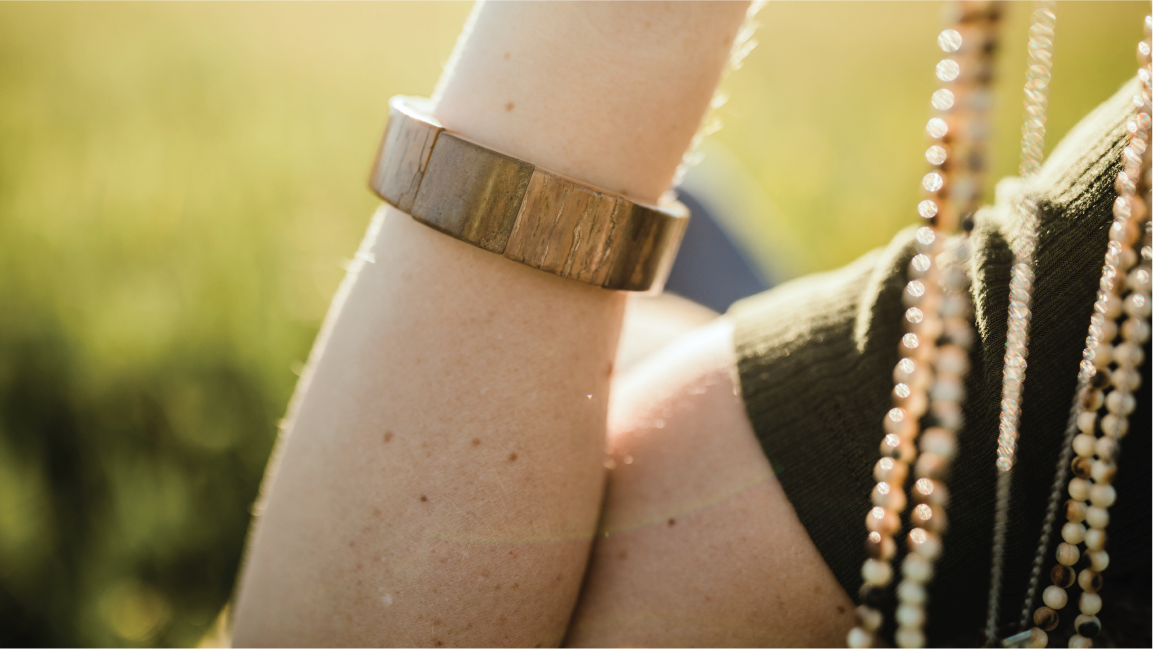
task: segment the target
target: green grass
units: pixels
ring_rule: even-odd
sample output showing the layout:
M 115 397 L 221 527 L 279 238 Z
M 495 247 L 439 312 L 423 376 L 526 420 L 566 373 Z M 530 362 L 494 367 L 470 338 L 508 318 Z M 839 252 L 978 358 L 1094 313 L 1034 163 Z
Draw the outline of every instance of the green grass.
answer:
M 364 182 L 393 93 L 429 95 L 470 7 L 466 4 L 4 4 L 0 13 L 0 643 L 38 645 L 195 644 L 231 593 L 253 500 L 279 421 L 322 316 L 376 204 Z M 723 86 L 732 99 L 718 112 L 726 127 L 711 138 L 745 166 L 777 211 L 735 223 L 767 267 L 785 228 L 796 241 L 787 276 L 836 266 L 885 241 L 913 217 L 935 61 L 936 3 L 833 3 L 770 3 L 760 14 L 759 46 Z M 1059 136 L 1135 71 L 1133 49 L 1147 3 L 1060 3 L 1050 132 Z M 1001 83 L 997 171 L 1010 174 L 1015 166 L 1027 5 L 1010 5 Z

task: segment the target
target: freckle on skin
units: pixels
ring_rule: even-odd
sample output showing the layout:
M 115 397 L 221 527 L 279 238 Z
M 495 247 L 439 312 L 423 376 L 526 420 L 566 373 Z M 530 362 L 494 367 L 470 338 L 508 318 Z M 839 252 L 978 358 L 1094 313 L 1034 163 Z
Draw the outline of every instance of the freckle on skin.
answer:
M 471 442 L 473 446 L 479 446 L 481 442 L 482 441 L 478 438 L 472 438 Z
M 618 559 L 624 560 L 628 558 L 628 555 L 627 551 L 621 551 L 618 555 Z
M 427 502 L 427 496 L 422 494 L 420 497 L 420 501 L 423 502 Z
M 517 460 L 518 455 L 514 452 L 509 455 L 509 459 L 510 461 L 514 461 Z
M 675 518 L 669 518 L 667 522 L 668 526 L 673 527 L 676 523 L 676 522 Z
M 837 608 L 838 614 L 844 614 L 847 612 L 846 611 L 845 607 L 838 605 Z
M 507 112 L 511 112 L 514 108 L 515 107 L 514 103 L 510 101 L 505 104 L 504 108 Z
M 380 509 L 378 508 L 374 508 L 373 511 L 373 515 L 376 516 L 380 516 L 382 513 Z
M 504 55 L 504 60 L 509 60 L 510 58 L 510 52 L 505 52 Z
M 394 435 L 392 431 L 388 431 L 384 433 L 383 438 L 383 442 L 386 443 L 390 442 L 393 438 Z

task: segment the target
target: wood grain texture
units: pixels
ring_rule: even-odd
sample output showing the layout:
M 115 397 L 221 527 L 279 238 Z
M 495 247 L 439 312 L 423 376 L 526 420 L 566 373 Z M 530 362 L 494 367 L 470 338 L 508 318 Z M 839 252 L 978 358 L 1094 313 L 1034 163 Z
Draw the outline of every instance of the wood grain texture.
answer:
M 658 292 L 662 289 L 688 223 L 688 211 L 681 203 L 674 203 L 661 209 L 621 200 L 618 205 L 619 215 L 615 215 L 625 226 L 620 238 L 613 244 L 613 267 L 601 286 L 618 290 Z
M 576 184 L 559 176 L 538 168 L 534 171 L 504 255 L 508 258 L 557 275 L 602 286 L 612 266 L 613 242 L 620 237 L 622 223 L 618 219 L 618 197 Z
M 381 198 L 428 226 L 473 245 L 556 275 L 615 290 L 660 292 L 687 224 L 688 212 L 680 202 L 658 207 L 635 203 L 620 195 L 602 190 L 488 148 L 445 130 L 431 115 L 428 100 L 395 96 L 390 103 L 390 122 L 369 183 Z
M 404 212 L 410 212 L 417 195 L 438 136 L 444 129 L 431 118 L 413 114 L 407 102 L 396 99 L 390 102 L 390 117 L 387 130 L 370 177 L 370 185 L 380 197 Z M 416 98 L 403 98 L 409 102 Z
M 432 152 L 424 178 L 410 213 L 416 219 L 434 228 L 489 251 L 503 253 L 506 247 L 534 168 L 531 164 L 486 148 L 446 131 L 439 136 Z

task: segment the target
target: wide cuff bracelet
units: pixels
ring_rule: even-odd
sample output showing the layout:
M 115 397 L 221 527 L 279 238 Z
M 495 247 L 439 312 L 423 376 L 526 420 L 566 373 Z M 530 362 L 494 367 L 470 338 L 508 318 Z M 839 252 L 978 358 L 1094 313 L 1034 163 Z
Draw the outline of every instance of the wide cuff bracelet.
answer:
M 397 96 L 390 100 L 390 121 L 371 175 L 370 186 L 381 198 L 418 221 L 455 238 L 529 266 L 564 277 L 615 290 L 658 292 L 662 289 L 689 219 L 688 209 L 675 200 L 659 207 L 637 203 L 615 193 L 596 188 L 483 146 L 445 129 L 431 115 L 429 99 Z

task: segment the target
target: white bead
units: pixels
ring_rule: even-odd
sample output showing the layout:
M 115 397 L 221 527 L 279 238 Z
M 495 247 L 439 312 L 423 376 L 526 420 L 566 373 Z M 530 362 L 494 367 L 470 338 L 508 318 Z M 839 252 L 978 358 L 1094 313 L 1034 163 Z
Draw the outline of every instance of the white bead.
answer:
M 1091 639 L 1076 634 L 1071 636 L 1069 640 L 1068 647 L 1075 649 L 1084 649 L 1091 648 L 1093 645 Z
M 1071 499 L 1066 502 L 1065 512 L 1067 521 L 1078 523 L 1084 521 L 1087 511 L 1088 505 L 1084 502 Z
M 1093 485 L 1089 491 L 1089 500 L 1095 506 L 1106 508 L 1110 506 L 1115 502 L 1116 496 L 1116 491 L 1112 485 Z
M 1128 367 L 1133 367 L 1142 363 L 1144 354 L 1142 350 L 1137 344 L 1130 342 L 1125 342 L 1114 347 L 1114 360 L 1119 366 Z
M 936 365 L 939 371 L 960 375 L 965 374 L 969 368 L 969 358 L 967 353 L 960 347 L 956 345 L 944 345 L 938 351 L 938 355 L 936 361 Z
M 862 566 L 862 577 L 866 583 L 878 586 L 886 586 L 890 581 L 892 577 L 892 566 L 887 562 L 878 561 L 873 559 L 867 559 Z
M 1110 519 L 1107 509 L 1093 506 L 1088 508 L 1086 515 L 1086 521 L 1091 528 L 1099 529 L 1103 529 L 1107 527 Z
M 1108 435 L 1118 438 L 1122 438 L 1127 434 L 1129 427 L 1127 417 L 1120 416 L 1111 412 L 1101 419 L 1101 430 Z
M 1106 540 L 1106 534 L 1104 530 L 1096 528 L 1090 528 L 1084 535 L 1084 541 L 1087 549 L 1091 551 L 1102 550 L 1104 547 Z
M 1148 340 L 1150 333 L 1150 325 L 1142 320 L 1136 319 L 1128 319 L 1121 327 L 1121 332 L 1124 339 L 1130 341 L 1141 344 Z
M 849 633 L 847 637 L 847 643 L 850 648 L 857 649 L 864 649 L 872 646 L 873 642 L 873 634 L 859 627 L 854 627 Z
M 896 435 L 902 438 L 907 438 L 912 436 L 916 431 L 916 423 L 913 417 L 909 415 L 901 408 L 892 408 L 884 419 L 883 426 L 885 432 Z
M 1066 543 L 1062 543 L 1058 545 L 1055 556 L 1059 563 L 1066 566 L 1072 566 L 1076 564 L 1080 557 L 1080 552 L 1077 546 Z
M 1117 337 L 1118 327 L 1115 320 L 1105 320 L 1102 324 L 1102 332 L 1100 338 L 1101 341 L 1105 341 L 1107 342 L 1112 341 Z
M 1078 429 L 1083 433 L 1090 436 L 1094 435 L 1097 418 L 1096 412 L 1092 411 L 1084 411 L 1078 415 L 1077 424 Z
M 1118 390 L 1113 390 L 1106 398 L 1106 406 L 1110 413 L 1126 416 L 1132 413 L 1136 406 L 1136 401 L 1132 394 Z
M 1096 615 L 1101 609 L 1102 601 L 1100 595 L 1093 593 L 1087 593 L 1083 592 L 1080 598 L 1079 607 L 1081 612 L 1086 615 Z
M 877 483 L 871 495 L 873 504 L 895 512 L 899 512 L 903 511 L 906 505 L 907 499 L 903 489 L 882 481 Z
M 1069 544 L 1076 545 L 1082 542 L 1085 538 L 1086 530 L 1082 524 L 1074 522 L 1069 522 L 1062 527 L 1061 534 L 1063 539 Z
M 918 554 L 930 560 L 936 559 L 940 555 L 942 548 L 940 537 L 935 534 L 921 530 L 919 534 L 915 529 L 910 535 L 910 544 L 913 550 Z
M 1106 298 L 1104 315 L 1107 319 L 1114 320 L 1120 316 L 1122 309 L 1122 302 L 1120 298 L 1114 294 L 1108 293 Z
M 923 605 L 927 600 L 927 593 L 925 587 L 921 584 L 913 581 L 903 580 L 897 588 L 897 593 L 899 600 L 903 603 L 914 605 Z
M 1111 462 L 1100 460 L 1092 461 L 1091 470 L 1091 478 L 1098 484 L 1110 484 L 1116 472 L 1116 465 Z
M 931 400 L 937 401 L 960 402 L 964 397 L 964 387 L 961 382 L 951 375 L 939 374 L 937 379 L 933 384 L 930 395 Z
M 881 458 L 874 467 L 874 476 L 877 481 L 883 481 L 895 486 L 903 485 L 904 480 L 907 474 L 908 468 L 907 464 L 888 458 Z
M 902 604 L 896 608 L 895 619 L 900 626 L 909 627 L 919 627 L 924 624 L 925 616 L 924 608 L 920 606 L 906 604 Z
M 1141 291 L 1146 292 L 1150 289 L 1151 279 L 1149 267 L 1146 265 L 1132 270 L 1127 277 L 1127 283 L 1130 289 L 1134 291 Z
M 879 447 L 879 453 L 883 456 L 892 458 L 906 464 L 910 462 L 915 456 L 916 452 L 913 442 L 907 438 L 903 438 L 893 432 L 885 435 Z
M 952 401 L 936 401 L 931 404 L 931 408 L 932 413 L 938 420 L 941 426 L 947 429 L 956 430 L 960 428 L 963 420 L 963 413 L 959 403 Z
M 1100 458 L 1105 460 L 1109 460 L 1113 458 L 1113 454 L 1115 450 L 1116 443 L 1114 438 L 1107 436 L 1103 436 L 1095 441 L 1094 453 Z
M 951 460 L 954 456 L 956 448 L 956 440 L 953 434 L 941 428 L 931 428 L 923 434 L 920 443 L 922 451 L 936 454 L 947 460 Z
M 874 532 L 878 532 L 884 535 L 892 535 L 896 530 L 900 528 L 900 520 L 898 515 L 892 512 L 879 507 L 874 507 L 866 516 L 866 526 L 869 531 Z
M 1086 556 L 1089 558 L 1091 567 L 1094 571 L 1101 572 L 1105 571 L 1109 564 L 1110 560 L 1108 553 L 1103 550 L 1098 550 L 1096 551 L 1090 551 L 1086 552 Z
M 1068 596 L 1065 589 L 1055 585 L 1051 585 L 1044 590 L 1042 598 L 1046 606 L 1055 610 L 1060 610 L 1068 603 Z
M 1030 633 L 1030 637 L 1025 645 L 1031 649 L 1042 649 L 1048 646 L 1048 637 L 1045 631 L 1037 627 L 1033 627 Z
M 895 634 L 896 643 L 898 647 L 907 648 L 918 648 L 925 646 L 925 639 L 923 634 L 919 629 L 906 627 L 899 627 Z
M 856 610 L 856 616 L 858 624 L 862 629 L 871 632 L 875 632 L 882 625 L 884 620 L 883 615 L 879 610 L 863 605 L 859 605 Z
M 1096 367 L 1100 369 L 1104 369 L 1108 367 L 1112 359 L 1112 345 L 1102 343 L 1098 346 L 1094 360 Z
M 1096 440 L 1094 436 L 1086 434 L 1079 434 L 1074 437 L 1072 444 L 1075 453 L 1081 457 L 1092 457 L 1094 453 L 1094 447 Z M 1095 415 L 1095 413 L 1084 413 L 1091 414 Z
M 923 557 L 916 554 L 911 554 L 906 556 L 902 566 L 903 573 L 906 578 L 915 582 L 925 584 L 932 578 L 933 572 L 932 564 Z
M 1087 500 L 1089 496 L 1089 492 L 1090 484 L 1087 480 L 1079 478 L 1074 478 L 1070 480 L 1068 487 L 1068 492 L 1071 497 L 1076 500 L 1083 501 Z
M 1139 293 L 1131 293 L 1124 301 L 1124 311 L 1133 318 L 1147 319 L 1150 317 L 1153 307 L 1149 298 Z
M 1131 393 L 1137 390 L 1141 384 L 1141 376 L 1135 369 L 1128 369 L 1118 368 L 1111 374 L 1111 382 L 1116 389 Z

